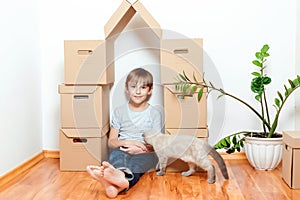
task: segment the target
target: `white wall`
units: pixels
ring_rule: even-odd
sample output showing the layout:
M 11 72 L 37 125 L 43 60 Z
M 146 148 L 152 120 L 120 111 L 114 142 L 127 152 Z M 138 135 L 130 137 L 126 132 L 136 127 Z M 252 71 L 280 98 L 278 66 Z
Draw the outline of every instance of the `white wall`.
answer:
M 132 19 L 124 30 L 122 34 L 115 38 L 109 40 L 114 40 L 115 58 L 115 81 L 113 86 L 111 90 L 110 101 L 110 105 L 111 112 L 118 106 L 128 101 L 128 97 L 125 93 L 125 80 L 128 73 L 133 69 L 140 67 L 147 69 L 153 75 L 154 81 L 153 93 L 149 101 L 150 104 L 162 108 L 163 104 L 163 89 L 160 85 L 160 51 L 157 50 L 160 49 L 160 40 L 151 29 L 147 27 L 147 25 L 137 13 Z
M 0 104 L 0 133 L 1 137 L 0 148 L 0 176 L 26 161 L 38 153 L 42 151 L 42 130 L 41 126 L 42 122 L 41 81 L 41 57 L 39 44 L 38 17 L 36 11 L 36 0 L 23 1 L 19 0 L 0 2 L 0 21 L 1 33 L 0 42 L 1 46 L 0 51 L 1 58 L 0 77 L 0 89 L 1 93 Z
M 296 25 L 297 29 L 296 42 L 296 54 L 294 55 L 299 55 L 300 53 L 300 3 L 298 0 L 297 3 L 297 7 L 296 5 L 297 10 Z M 295 96 L 295 111 L 296 115 L 295 120 L 295 126 L 296 130 L 300 130 L 300 92 L 297 92 Z M 295 72 L 300 75 L 300 56 L 295 56 L 296 63 L 295 66 Z
M 63 83 L 64 64 L 63 45 L 63 40 L 81 40 L 104 39 L 104 25 L 123 0 L 106 1 L 92 0 L 81 1 L 77 0 L 65 0 L 39 1 L 31 0 L 24 2 L 20 0 L 4 1 L 1 6 L 1 51 L 2 55 L 1 78 L 1 131 L 2 141 L 0 146 L 1 162 L 0 175 L 8 171 L 17 165 L 28 159 L 42 149 L 51 150 L 58 150 L 58 132 L 60 125 L 58 84 Z M 267 42 L 270 46 L 269 73 L 273 78 L 272 88 L 282 89 L 282 84 L 289 78 L 294 77 L 296 68 L 295 63 L 300 61 L 296 59 L 296 0 L 281 1 L 267 0 L 253 0 L 249 1 L 229 0 L 189 0 L 185 1 L 173 0 L 140 0 L 151 14 L 159 23 L 163 29 L 174 31 L 189 37 L 198 37 L 204 39 L 205 61 L 204 69 L 211 73 L 212 81 L 221 82 L 225 89 L 255 102 L 249 92 L 250 72 L 255 68 L 250 64 L 254 57 L 254 52 Z M 247 110 L 242 106 L 236 105 L 231 99 L 226 99 L 224 121 L 221 115 L 219 120 L 209 121 L 210 130 L 217 130 L 211 133 L 210 141 L 213 142 L 222 136 L 241 129 L 259 129 L 255 116 L 249 116 Z M 291 98 L 281 118 L 280 130 L 295 128 L 294 114 L 295 102 Z M 270 88 L 270 100 L 276 91 Z M 213 98 L 210 104 L 215 105 Z
M 49 150 L 58 150 L 59 148 L 58 132 L 60 127 L 60 97 L 57 90 L 58 84 L 64 83 L 64 40 L 82 40 L 105 39 L 103 29 L 105 24 L 116 9 L 120 5 L 121 1 L 110 1 L 88 0 L 84 1 L 76 0 L 54 0 L 52 1 L 43 1 L 39 3 L 40 19 L 40 26 L 42 53 L 43 77 L 43 148 Z

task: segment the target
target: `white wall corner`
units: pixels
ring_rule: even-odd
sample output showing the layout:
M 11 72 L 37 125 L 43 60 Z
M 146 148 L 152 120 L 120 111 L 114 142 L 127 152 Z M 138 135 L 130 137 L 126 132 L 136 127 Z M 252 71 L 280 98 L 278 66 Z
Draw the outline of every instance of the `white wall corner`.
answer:
M 296 39 L 295 62 L 295 73 L 299 75 L 300 75 L 300 57 L 298 56 L 296 56 L 300 54 L 300 2 L 298 1 L 296 1 L 297 6 L 296 15 Z M 300 130 L 300 92 L 298 91 L 296 91 L 295 96 L 295 129 Z

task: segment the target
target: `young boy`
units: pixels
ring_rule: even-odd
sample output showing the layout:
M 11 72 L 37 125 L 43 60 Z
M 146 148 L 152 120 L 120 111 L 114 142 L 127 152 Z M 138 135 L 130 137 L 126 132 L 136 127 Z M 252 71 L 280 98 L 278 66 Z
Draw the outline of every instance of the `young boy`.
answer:
M 131 71 L 126 78 L 125 87 L 126 92 L 129 98 L 129 102 L 121 106 L 116 108 L 112 116 L 111 123 L 111 128 L 108 141 L 108 144 L 112 151 L 109 156 L 109 162 L 104 161 L 101 166 L 87 166 L 87 170 L 91 176 L 100 182 L 104 186 L 108 197 L 113 198 L 117 196 L 121 191 L 126 191 L 134 185 L 144 173 L 156 166 L 158 159 L 156 155 L 150 147 L 145 145 L 144 140 L 142 135 L 145 130 L 154 130 L 162 132 L 163 123 L 161 113 L 148 103 L 148 100 L 152 94 L 153 86 L 153 77 L 149 72 L 141 68 L 138 68 Z

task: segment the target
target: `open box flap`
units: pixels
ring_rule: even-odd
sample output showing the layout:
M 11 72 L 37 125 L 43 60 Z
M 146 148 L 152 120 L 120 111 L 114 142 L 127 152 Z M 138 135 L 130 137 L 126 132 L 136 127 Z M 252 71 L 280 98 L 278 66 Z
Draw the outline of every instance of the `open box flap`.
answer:
M 158 23 L 151 15 L 142 4 L 138 1 L 137 1 L 132 4 L 126 0 L 124 0 L 118 8 L 105 25 L 104 28 L 105 35 L 106 39 L 114 35 L 119 34 L 123 31 L 132 18 L 136 13 L 140 15 L 140 16 L 145 22 L 153 31 L 159 38 L 161 38 L 162 32 Z
M 109 124 L 107 124 L 107 125 L 99 129 L 61 129 L 61 130 L 64 134 L 66 137 L 71 138 L 77 137 L 82 138 L 88 138 L 103 137 L 108 134 L 109 128 Z
M 283 131 L 283 143 L 284 143 L 290 146 L 291 147 L 296 148 L 300 148 L 300 132 L 298 131 Z
M 98 86 L 100 85 L 88 85 L 82 86 L 84 85 L 76 86 L 72 86 L 61 84 L 58 87 L 59 94 L 93 94 L 99 87 L 103 87 L 107 86 L 108 88 L 108 85 Z

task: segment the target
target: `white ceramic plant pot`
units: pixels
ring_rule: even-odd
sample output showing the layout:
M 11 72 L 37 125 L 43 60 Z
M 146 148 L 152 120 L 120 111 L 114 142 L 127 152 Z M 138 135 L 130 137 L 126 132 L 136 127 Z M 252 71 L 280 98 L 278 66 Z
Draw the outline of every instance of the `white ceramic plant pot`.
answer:
M 263 138 L 249 137 L 245 137 L 245 150 L 246 156 L 249 162 L 255 169 L 262 170 L 272 170 L 277 167 L 280 162 L 281 162 L 282 156 L 282 137 L 280 138 Z

